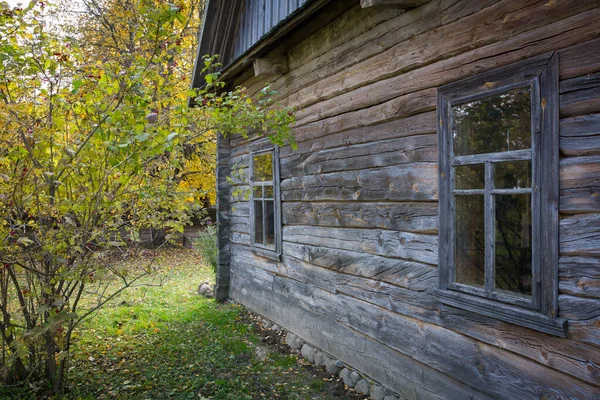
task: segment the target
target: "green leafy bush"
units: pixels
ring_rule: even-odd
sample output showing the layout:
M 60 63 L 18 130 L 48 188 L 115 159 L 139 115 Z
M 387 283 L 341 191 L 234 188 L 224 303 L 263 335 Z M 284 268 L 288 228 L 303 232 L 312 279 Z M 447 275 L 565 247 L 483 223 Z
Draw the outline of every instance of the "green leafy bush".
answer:
M 214 225 L 207 225 L 205 229 L 199 232 L 199 234 L 195 241 L 195 247 L 200 253 L 204 261 L 216 272 L 217 268 L 218 258 L 218 253 L 217 240 L 216 229 Z

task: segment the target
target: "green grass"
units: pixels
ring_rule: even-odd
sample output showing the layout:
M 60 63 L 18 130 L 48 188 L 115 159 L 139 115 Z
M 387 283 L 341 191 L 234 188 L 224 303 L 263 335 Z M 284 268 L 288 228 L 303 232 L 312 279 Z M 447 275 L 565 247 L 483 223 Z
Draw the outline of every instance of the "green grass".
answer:
M 162 286 L 131 289 L 116 299 L 80 329 L 74 341 L 74 354 L 69 373 L 70 387 L 68 398 L 77 399 L 219 399 L 225 400 L 260 399 L 334 399 L 327 389 L 328 383 L 299 364 L 295 355 L 285 355 L 262 345 L 260 337 L 253 329 L 243 308 L 234 304 L 219 304 L 196 295 L 197 286 L 204 281 L 212 281 L 213 274 L 210 268 L 202 265 L 197 254 L 189 249 L 167 249 L 163 255 L 164 277 L 168 279 Z M 34 394 L 22 392 L 10 394 L 14 398 L 35 398 Z

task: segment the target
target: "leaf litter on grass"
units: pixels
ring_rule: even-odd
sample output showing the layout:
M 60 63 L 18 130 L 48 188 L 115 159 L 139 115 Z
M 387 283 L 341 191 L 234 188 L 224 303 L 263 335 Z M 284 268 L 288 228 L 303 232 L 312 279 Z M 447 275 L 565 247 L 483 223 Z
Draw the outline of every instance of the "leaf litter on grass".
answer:
M 304 364 L 296 355 L 264 341 L 265 335 L 242 306 L 233 303 L 219 304 L 196 294 L 197 286 L 205 281 L 214 282 L 214 274 L 194 250 L 173 247 L 159 250 L 157 257 L 161 265 L 162 285 L 137 287 L 124 293 L 84 325 L 75 338 L 73 357 L 69 373 L 71 388 L 68 398 L 77 399 L 209 399 L 220 400 L 289 399 L 359 399 L 356 393 L 344 392 L 340 382 L 315 368 Z M 144 258 L 115 260 L 123 264 L 144 262 Z

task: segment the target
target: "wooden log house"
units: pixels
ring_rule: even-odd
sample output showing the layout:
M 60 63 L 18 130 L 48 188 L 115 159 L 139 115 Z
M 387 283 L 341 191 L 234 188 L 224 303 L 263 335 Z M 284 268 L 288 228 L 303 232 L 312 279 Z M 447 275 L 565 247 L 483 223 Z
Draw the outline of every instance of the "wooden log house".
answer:
M 408 399 L 600 399 L 600 0 L 208 0 L 198 55 L 219 53 L 224 64 L 222 78 L 255 94 L 269 82 L 283 105 L 299 109 L 294 130 L 299 148 L 276 147 L 262 137 L 219 136 L 218 146 L 218 217 L 219 263 L 216 298 L 231 298 L 295 334 L 308 343 Z M 247 198 L 231 195 L 238 188 L 251 193 Z M 202 86 L 200 62 L 193 85 Z

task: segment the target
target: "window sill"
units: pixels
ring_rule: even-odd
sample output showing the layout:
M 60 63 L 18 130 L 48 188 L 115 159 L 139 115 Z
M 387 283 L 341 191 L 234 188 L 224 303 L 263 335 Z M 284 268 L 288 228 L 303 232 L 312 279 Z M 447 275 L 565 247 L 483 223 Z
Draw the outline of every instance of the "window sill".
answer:
M 273 250 L 270 250 L 257 247 L 252 247 L 252 252 L 257 255 L 277 262 L 281 261 L 281 254 Z
M 444 290 L 436 289 L 435 294 L 440 302 L 455 307 L 487 316 L 542 332 L 561 337 L 567 337 L 567 327 L 568 321 L 562 318 L 552 318 L 536 312 L 486 299 L 476 296 Z

